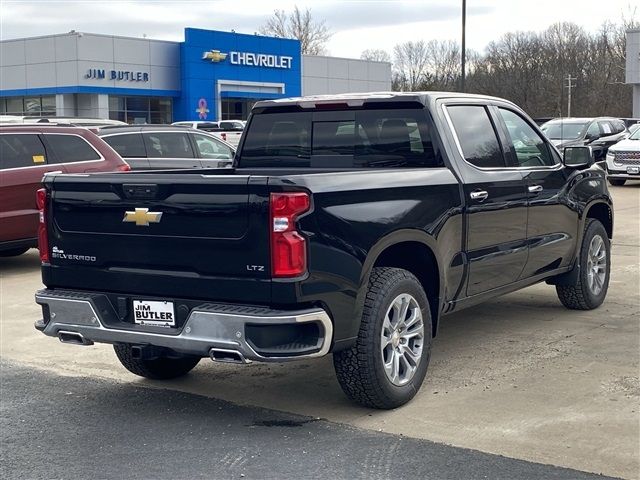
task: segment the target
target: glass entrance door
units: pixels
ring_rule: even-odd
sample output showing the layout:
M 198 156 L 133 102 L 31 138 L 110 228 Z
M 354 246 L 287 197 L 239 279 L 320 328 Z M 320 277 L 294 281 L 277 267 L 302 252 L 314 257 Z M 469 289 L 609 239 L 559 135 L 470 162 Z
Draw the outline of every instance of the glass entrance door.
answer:
M 221 120 L 246 120 L 252 107 L 259 100 L 255 99 L 235 98 L 230 97 L 222 99 L 221 108 Z

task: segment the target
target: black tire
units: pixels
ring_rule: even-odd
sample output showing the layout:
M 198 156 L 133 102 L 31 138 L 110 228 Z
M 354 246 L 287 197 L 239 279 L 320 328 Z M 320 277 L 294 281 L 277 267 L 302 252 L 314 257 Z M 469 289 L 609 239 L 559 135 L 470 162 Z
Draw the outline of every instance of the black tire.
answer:
M 432 332 L 432 324 L 428 299 L 420 283 L 415 276 L 406 270 L 395 268 L 374 268 L 371 274 L 356 344 L 351 348 L 333 353 L 333 360 L 337 378 L 344 392 L 354 401 L 366 407 L 381 409 L 390 409 L 398 407 L 410 401 L 420 389 L 426 374 L 431 352 Z M 398 386 L 389 379 L 384 369 L 381 337 L 383 324 L 393 301 L 403 294 L 408 294 L 414 298 L 421 313 L 424 332 L 422 343 L 422 350 L 413 375 L 406 384 Z
M 29 247 L 25 247 L 21 248 L 17 248 L 5 250 L 0 250 L 0 257 L 12 257 L 21 255 L 25 253 L 29 250 Z
M 622 179 L 608 178 L 608 181 L 611 185 L 616 186 L 622 186 L 626 183 L 626 179 Z
M 576 282 L 572 285 L 556 285 L 557 295 L 564 306 L 569 309 L 578 310 L 591 310 L 600 306 L 603 302 L 607 293 L 610 275 L 610 243 L 606 230 L 600 221 L 593 219 L 588 219 L 586 223 L 578 260 L 579 261 L 580 269 Z M 589 285 L 589 249 L 592 241 L 595 236 L 600 236 L 604 243 L 606 264 L 603 286 L 599 292 L 595 293 Z
M 200 357 L 187 355 L 174 357 L 161 357 L 154 359 L 146 359 L 134 358 L 132 354 L 131 345 L 125 344 L 115 344 L 114 348 L 117 358 L 125 368 L 134 374 L 145 378 L 157 380 L 166 380 L 180 377 L 185 375 L 195 367 L 200 362 Z

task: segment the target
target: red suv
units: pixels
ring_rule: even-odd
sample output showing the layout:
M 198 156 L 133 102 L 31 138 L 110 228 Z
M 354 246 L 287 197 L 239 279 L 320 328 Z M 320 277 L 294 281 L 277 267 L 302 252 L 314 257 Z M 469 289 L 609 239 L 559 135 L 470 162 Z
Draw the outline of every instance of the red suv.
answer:
M 0 125 L 0 256 L 18 256 L 37 244 L 38 211 L 36 204 L 36 192 L 45 173 L 56 171 L 75 173 L 130 171 L 129 165 L 106 143 L 93 133 L 84 128 L 49 124 Z

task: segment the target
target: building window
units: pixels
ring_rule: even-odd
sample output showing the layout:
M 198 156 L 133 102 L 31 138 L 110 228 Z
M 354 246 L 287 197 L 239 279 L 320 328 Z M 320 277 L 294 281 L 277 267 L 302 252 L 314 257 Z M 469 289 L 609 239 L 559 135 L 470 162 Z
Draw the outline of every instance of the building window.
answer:
M 118 96 L 109 96 L 109 115 L 110 119 L 123 121 L 130 124 L 167 124 L 172 122 L 172 99 L 168 97 Z
M 221 104 L 221 120 L 246 120 L 253 106 L 258 100 L 254 99 L 230 98 L 223 98 Z
M 6 115 L 27 116 L 56 116 L 56 102 L 55 95 L 49 95 L 46 96 L 11 97 L 0 98 L 0 114 Z

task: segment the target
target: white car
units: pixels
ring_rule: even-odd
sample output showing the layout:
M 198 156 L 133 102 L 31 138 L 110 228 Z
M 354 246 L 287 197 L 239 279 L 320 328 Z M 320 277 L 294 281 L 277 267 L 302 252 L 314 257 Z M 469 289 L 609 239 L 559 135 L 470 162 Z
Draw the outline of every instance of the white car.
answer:
M 608 180 L 611 185 L 620 186 L 624 185 L 627 180 L 640 180 L 640 128 L 636 128 L 634 132 L 627 138 L 610 147 L 606 156 L 606 168 L 608 176 Z

